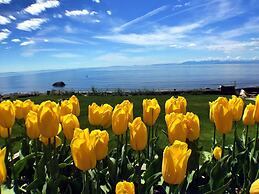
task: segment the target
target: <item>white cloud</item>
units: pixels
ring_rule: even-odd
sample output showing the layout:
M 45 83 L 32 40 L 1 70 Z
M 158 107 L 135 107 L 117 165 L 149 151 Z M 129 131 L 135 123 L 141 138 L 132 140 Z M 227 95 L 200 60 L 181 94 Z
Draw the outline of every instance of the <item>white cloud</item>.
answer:
M 19 39 L 13 39 L 10 41 L 17 43 L 17 42 L 21 42 L 21 40 Z
M 53 18 L 62 18 L 63 17 L 62 14 L 55 14 L 54 13 Z
M 35 43 L 35 41 L 33 40 L 27 40 L 29 41 L 25 41 L 20 44 L 20 46 L 25 46 L 30 45 Z
M 13 15 L 9 15 L 9 18 L 13 20 L 17 20 L 16 19 Z
M 26 20 L 20 23 L 18 23 L 16 28 L 20 30 L 29 31 L 35 30 L 40 28 L 40 27 L 43 23 L 47 22 L 47 19 L 39 18 L 35 18 L 27 20 Z
M 97 15 L 99 13 L 95 11 L 91 11 L 90 14 L 91 15 Z
M 75 58 L 82 57 L 82 56 L 77 54 L 65 52 L 61 52 L 63 53 L 58 53 L 51 56 L 58 58 Z
M 12 0 L 0 0 L 0 4 L 9 4 L 11 1 Z
M 106 11 L 106 12 L 108 15 L 112 15 L 112 12 L 109 10 Z
M 100 3 L 100 0 L 91 0 L 96 3 Z
M 61 3 L 57 0 L 48 0 L 46 1 L 37 1 L 36 3 L 32 4 L 26 8 L 25 7 L 24 11 L 33 15 L 37 15 L 43 11 L 44 11 L 49 8 L 54 8 L 59 6 L 60 4 Z
M 85 15 L 89 15 L 90 13 L 88 10 L 84 9 L 82 10 L 74 10 L 70 11 L 66 10 L 65 13 L 66 16 L 74 16 Z
M 98 19 L 93 20 L 94 23 L 98 23 L 102 22 Z
M 7 29 L 2 29 L 0 32 L 0 41 L 2 41 L 8 38 L 8 37 L 11 33 L 12 32 Z
M 64 31 L 67 33 L 74 33 L 75 31 L 76 30 L 69 25 L 67 25 L 64 27 Z
M 9 18 L 5 17 L 0 15 L 0 25 L 3 25 L 7 24 L 11 22 Z

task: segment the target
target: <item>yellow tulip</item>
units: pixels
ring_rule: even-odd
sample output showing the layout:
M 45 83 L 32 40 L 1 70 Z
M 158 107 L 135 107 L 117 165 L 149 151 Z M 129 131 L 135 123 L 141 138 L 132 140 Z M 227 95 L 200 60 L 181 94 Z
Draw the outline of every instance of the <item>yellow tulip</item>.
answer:
M 255 107 L 253 115 L 254 119 L 256 123 L 259 123 L 259 95 L 257 95 L 256 100 Z
M 9 128 L 9 132 L 8 133 L 8 128 L 5 128 L 0 125 L 0 137 L 3 138 L 8 138 L 10 134 L 11 137 L 12 132 L 12 128 Z M 9 135 L 7 134 L 10 133 Z
M 122 182 L 118 182 L 116 185 L 116 189 L 115 190 L 116 194 L 135 194 L 135 188 L 133 182 L 121 181 Z
M 209 118 L 210 116 L 210 121 L 213 122 L 214 122 L 214 105 L 219 104 L 221 104 L 226 107 L 227 106 L 228 108 L 228 101 L 226 97 L 218 97 L 215 101 L 211 102 L 209 102 L 210 109 Z
M 185 98 L 181 96 L 178 96 L 178 98 L 175 98 L 173 95 L 171 98 L 166 101 L 165 106 L 165 110 L 166 114 L 169 114 L 173 112 L 177 113 L 181 113 L 186 114 L 186 112 L 187 102 Z
M 72 105 L 71 101 L 67 100 L 65 100 L 61 102 L 60 109 L 60 117 L 62 121 L 62 117 L 73 112 L 73 103 Z
M 139 151 L 144 150 L 147 144 L 147 128 L 143 121 L 142 122 L 141 117 L 138 117 L 134 119 L 132 123 L 129 123 L 130 135 L 130 142 L 132 149 L 136 150 L 134 151 Z
M 73 109 L 72 113 L 78 117 L 79 115 L 80 117 L 80 104 L 78 98 L 74 95 L 72 96 L 71 96 L 69 100 L 72 104 L 73 105 Z
M 216 146 L 213 151 L 213 155 L 216 160 L 217 160 L 221 159 L 222 153 L 222 149 L 220 147 Z
M 94 148 L 96 156 L 96 160 L 100 160 L 104 159 L 107 155 L 108 153 L 108 149 L 109 135 L 107 131 L 106 130 L 100 131 L 102 130 L 92 130 L 90 134 L 90 138 L 93 139 L 94 143 Z
M 257 179 L 257 180 L 253 182 L 250 188 L 250 189 L 249 193 L 252 194 L 259 194 L 259 179 Z
M 32 110 L 34 105 L 34 101 L 33 103 L 29 98 L 27 101 L 26 99 L 23 103 L 23 118 L 26 119 L 26 117 L 30 110 Z
M 58 104 L 48 101 L 41 103 L 38 113 L 38 124 L 41 135 L 47 138 L 49 138 L 53 137 L 57 135 L 59 130 L 59 119 L 58 108 L 60 108 L 56 105 Z
M 2 148 L 4 149 L 0 149 L 0 185 L 2 185 L 5 181 L 7 176 L 7 172 L 5 163 L 6 147 Z
M 77 117 L 71 113 L 69 114 L 68 114 L 64 116 L 63 117 L 62 122 L 62 126 L 65 137 L 69 140 L 72 140 L 75 128 L 79 128 L 80 126 L 79 122 Z
M 77 128 L 75 131 L 74 136 L 74 137 L 71 142 L 70 146 L 71 148 L 71 152 L 74 163 L 77 168 L 83 171 L 84 171 L 95 168 L 96 164 L 96 158 L 94 146 L 94 139 L 90 138 L 89 131 L 88 129 L 82 130 Z
M 7 101 L 2 101 L 0 104 L 0 125 L 5 128 L 12 128 L 13 124 L 14 126 L 15 118 L 15 108 L 13 104 L 10 100 L 5 100 Z
M 38 126 L 38 122 L 37 113 L 31 110 L 27 115 L 25 122 L 26 128 L 27 130 L 26 131 L 29 138 L 34 139 L 38 138 L 40 135 L 39 127 Z
M 57 136 L 50 138 L 50 143 L 53 144 L 55 143 L 56 147 L 59 147 L 62 143 L 62 142 L 59 136 Z M 49 143 L 49 138 L 47 138 L 45 137 L 41 135 L 40 134 L 39 139 L 43 144 L 47 146 Z M 55 141 L 54 139 L 55 138 Z
M 22 119 L 23 117 L 23 102 L 20 100 L 17 100 L 13 101 L 13 104 L 15 108 L 15 117 L 18 119 Z
M 39 104 L 34 104 L 32 108 L 33 111 L 37 113 L 39 109 Z
M 153 126 L 155 123 L 159 115 L 161 110 L 157 100 L 155 98 L 151 100 L 149 99 L 144 99 L 143 102 L 143 121 L 149 126 Z
M 243 121 L 244 125 L 254 125 L 255 123 L 254 117 L 253 116 L 255 108 L 255 105 L 254 105 L 250 103 L 246 106 L 246 107 L 244 111 L 243 117 Z
M 216 128 L 220 133 L 225 134 L 230 133 L 232 129 L 232 123 L 233 121 L 232 112 L 228 104 L 227 104 L 224 106 L 223 104 L 216 102 L 213 106 L 213 112 L 214 120 Z
M 187 114 L 185 115 L 187 127 L 187 138 L 191 141 L 193 141 L 198 139 L 200 135 L 200 126 L 199 117 L 195 114 L 191 112 L 187 112 Z
M 101 119 L 100 125 L 105 128 L 106 128 L 106 129 L 110 127 L 112 122 L 112 117 L 113 107 L 108 104 L 105 104 L 101 106 L 100 105 L 99 112 Z
M 113 112 L 112 117 L 112 129 L 115 135 L 121 135 L 125 133 L 127 129 L 128 123 L 128 113 L 121 107 L 116 107 Z
M 169 141 L 171 144 L 176 140 L 178 140 L 184 142 L 186 141 L 187 135 L 187 127 L 185 117 L 184 115 L 180 113 L 176 113 L 172 112 L 171 114 L 167 114 L 165 117 L 166 122 L 168 131 L 168 135 Z
M 101 119 L 100 110 L 99 112 L 100 107 L 95 103 L 92 103 L 92 104 L 88 106 L 88 119 L 90 124 L 94 126 L 100 126 L 101 124 Z
M 239 121 L 241 119 L 244 107 L 244 103 L 242 99 L 243 98 L 237 97 L 234 95 L 232 95 L 232 99 L 229 100 L 229 105 L 232 111 L 233 120 L 235 121 Z
M 170 146 L 165 148 L 163 153 L 162 170 L 162 175 L 165 182 L 169 184 L 181 184 L 185 178 L 188 160 L 191 154 L 191 151 L 186 143 L 177 140 Z
M 132 104 L 129 100 L 125 100 L 119 105 L 123 107 L 124 107 L 124 108 L 128 114 L 128 120 L 129 118 L 128 122 L 132 122 L 133 120 L 133 102 Z

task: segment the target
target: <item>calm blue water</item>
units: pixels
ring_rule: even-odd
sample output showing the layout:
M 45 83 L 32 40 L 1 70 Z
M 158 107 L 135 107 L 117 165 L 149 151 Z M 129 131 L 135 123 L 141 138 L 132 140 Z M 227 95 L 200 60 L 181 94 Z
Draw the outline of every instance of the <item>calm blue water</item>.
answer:
M 38 91 L 42 92 L 53 89 L 52 84 L 57 81 L 63 81 L 66 83 L 65 90 L 89 90 L 93 87 L 102 90 L 111 90 L 119 88 L 128 90 L 145 89 L 171 89 L 184 90 L 206 88 L 216 88 L 221 84 L 233 84 L 235 80 L 238 87 L 259 86 L 259 64 L 173 64 L 171 65 L 158 65 L 142 66 L 120 67 L 96 68 L 65 70 L 54 71 L 36 72 L 14 73 L 0 73 L 0 93 L 25 92 Z

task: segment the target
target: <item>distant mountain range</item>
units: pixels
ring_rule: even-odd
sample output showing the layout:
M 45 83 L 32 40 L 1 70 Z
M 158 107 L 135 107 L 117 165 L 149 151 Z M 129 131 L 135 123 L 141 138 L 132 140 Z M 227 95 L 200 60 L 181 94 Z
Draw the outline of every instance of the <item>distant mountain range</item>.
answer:
M 180 64 L 256 64 L 258 63 L 259 65 L 259 60 L 203 60 L 199 61 L 189 61 L 183 62 Z

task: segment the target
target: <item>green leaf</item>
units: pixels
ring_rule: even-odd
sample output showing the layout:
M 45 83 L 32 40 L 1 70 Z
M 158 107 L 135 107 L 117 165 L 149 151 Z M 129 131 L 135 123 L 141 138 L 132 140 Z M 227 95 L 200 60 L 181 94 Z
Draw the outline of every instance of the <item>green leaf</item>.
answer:
M 217 189 L 206 193 L 207 194 L 223 194 L 225 191 L 229 186 L 232 180 L 231 178 L 226 184 Z
M 160 172 L 153 174 L 152 176 L 147 179 L 145 183 L 145 188 L 144 186 L 145 190 L 145 193 L 148 193 L 152 186 L 154 186 L 161 178 L 162 173 Z
M 33 158 L 35 155 L 33 152 L 32 154 L 30 154 L 21 159 L 17 161 L 14 165 L 15 178 L 16 180 L 19 176 L 20 178 L 20 173 L 23 171 L 27 164 L 29 160 Z

